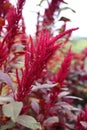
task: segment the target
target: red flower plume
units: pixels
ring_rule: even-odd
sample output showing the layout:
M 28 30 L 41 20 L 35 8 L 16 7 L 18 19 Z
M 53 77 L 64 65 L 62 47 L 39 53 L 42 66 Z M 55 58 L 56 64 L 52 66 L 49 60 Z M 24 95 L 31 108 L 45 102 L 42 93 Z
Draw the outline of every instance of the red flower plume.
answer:
M 62 85 L 64 81 L 68 74 L 70 65 L 71 64 L 72 56 L 71 49 L 69 49 L 69 50 L 61 65 L 61 67 L 57 74 L 54 76 L 54 81 L 60 83 L 58 84 Z
M 46 30 L 42 32 L 39 38 L 37 36 L 36 44 L 35 46 L 31 37 L 30 38 L 31 43 L 28 44 L 30 45 L 26 45 L 25 60 L 25 69 L 23 71 L 22 75 L 22 79 L 20 80 L 18 75 L 18 71 L 17 73 L 17 77 L 18 85 L 16 97 L 17 100 L 23 100 L 23 98 L 27 96 L 31 91 L 31 86 L 34 82 L 35 81 L 40 78 L 42 78 L 42 74 L 44 70 L 46 70 L 47 63 L 49 60 L 53 55 L 57 49 L 61 47 L 62 44 L 56 44 L 55 41 L 56 41 L 60 38 L 67 34 L 72 32 L 72 31 L 76 29 L 72 29 L 68 30 L 54 37 L 50 40 L 50 35 L 48 31 Z M 70 49 L 67 55 L 62 64 L 62 66 L 59 72 L 58 71 L 58 76 L 59 76 L 57 80 L 58 82 L 62 83 L 66 76 L 68 71 L 68 67 L 70 66 L 71 56 L 71 52 Z M 62 74 L 62 78 L 61 76 Z
M 81 111 L 79 115 L 77 117 L 77 121 L 75 125 L 75 130 L 87 130 L 87 107 L 83 110 L 85 111 Z

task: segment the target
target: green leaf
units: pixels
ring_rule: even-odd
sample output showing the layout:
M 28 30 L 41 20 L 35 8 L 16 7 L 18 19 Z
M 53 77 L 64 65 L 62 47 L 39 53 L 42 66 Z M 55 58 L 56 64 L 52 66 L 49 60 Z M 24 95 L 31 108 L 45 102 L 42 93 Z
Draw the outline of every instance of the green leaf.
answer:
M 12 121 L 15 122 L 16 122 L 16 118 L 17 118 L 23 106 L 23 104 L 24 103 L 20 102 L 15 101 L 17 102 L 14 101 L 12 102 L 11 102 L 8 104 L 4 104 L 2 108 L 3 112 L 6 117 L 11 117 Z
M 15 123 L 11 121 L 7 123 L 7 124 L 0 127 L 0 130 L 5 130 L 13 128 L 15 125 Z
M 42 6 L 40 5 L 42 4 L 44 0 L 41 0 L 39 4 L 38 5 L 38 6 Z
M 60 11 L 63 11 L 64 9 L 64 11 L 68 9 L 75 13 L 75 10 L 71 9 L 73 8 L 67 7 L 63 7 L 65 8 L 61 8 Z
M 20 115 L 19 117 L 18 115 L 17 121 L 16 119 L 17 123 L 21 124 L 21 125 L 31 129 L 34 130 L 41 129 L 40 123 L 35 120 L 32 116 L 24 115 Z

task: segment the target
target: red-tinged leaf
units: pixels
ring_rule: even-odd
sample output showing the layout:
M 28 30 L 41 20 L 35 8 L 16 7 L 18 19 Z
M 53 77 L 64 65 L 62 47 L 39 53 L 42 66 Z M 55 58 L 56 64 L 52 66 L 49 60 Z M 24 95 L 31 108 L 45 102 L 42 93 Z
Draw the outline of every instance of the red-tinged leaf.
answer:
M 51 127 L 54 123 L 58 123 L 59 121 L 58 117 L 56 116 L 52 116 L 54 117 L 50 117 L 45 120 L 43 124 L 45 126 Z
M 70 19 L 65 17 L 62 17 L 58 20 L 60 21 L 69 22 L 70 20 Z
M 31 104 L 32 109 L 38 114 L 39 114 L 40 108 L 39 104 L 35 101 L 32 101 Z
M 85 121 L 80 121 L 80 123 L 86 130 L 87 128 L 87 122 Z
M 73 128 L 73 124 L 70 124 L 66 123 L 66 126 L 70 129 L 72 130 Z
M 66 109 L 61 110 L 64 111 L 65 114 L 70 121 L 72 121 L 76 120 L 76 116 L 75 113 L 71 112 L 73 111 Z
M 67 91 L 66 91 L 62 92 L 60 92 L 58 96 L 58 98 L 67 97 L 65 96 L 71 93 Z
M 73 96 L 66 96 L 63 98 L 70 99 L 76 99 L 82 101 L 83 99 L 79 97 Z
M 66 102 L 59 102 L 58 104 L 57 102 L 55 106 L 58 106 L 58 109 L 60 105 L 63 109 L 66 109 L 70 111 L 72 110 L 75 111 L 80 111 L 80 109 L 75 107 L 74 107 Z
M 52 88 L 57 85 L 57 83 L 53 84 L 49 83 L 45 84 L 41 84 L 36 82 L 36 85 L 33 85 L 32 90 L 34 91 L 40 89 L 48 89 Z
M 8 74 L 1 71 L 0 72 L 0 81 L 1 81 L 9 85 L 9 86 L 13 91 L 12 81 Z

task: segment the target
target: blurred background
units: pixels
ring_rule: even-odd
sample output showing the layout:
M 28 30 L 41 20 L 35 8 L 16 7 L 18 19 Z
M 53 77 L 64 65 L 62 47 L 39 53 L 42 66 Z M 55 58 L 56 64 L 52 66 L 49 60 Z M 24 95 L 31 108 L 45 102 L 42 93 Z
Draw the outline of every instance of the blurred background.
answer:
M 68 28 L 75 27 L 79 27 L 79 30 L 74 32 L 73 35 L 75 37 L 87 37 L 87 28 L 86 30 L 87 22 L 87 18 L 86 14 L 87 10 L 87 1 L 85 0 L 79 0 L 81 1 L 75 0 L 64 0 L 68 3 L 67 6 L 68 7 L 73 8 L 71 9 L 75 10 L 76 13 L 74 13 L 70 10 L 68 10 L 64 11 L 60 14 L 67 17 L 68 18 L 70 18 L 71 22 L 68 22 L 67 25 Z M 27 28 L 28 26 L 27 31 L 27 33 L 32 34 L 34 33 L 36 21 L 37 20 L 37 16 L 36 12 L 40 10 L 43 14 L 44 11 L 44 8 L 46 8 L 47 4 L 48 3 L 44 2 L 43 7 L 41 7 L 37 6 L 40 0 L 38 0 L 34 1 L 36 0 L 29 1 L 31 0 L 27 0 L 24 10 L 24 15 Z M 63 6 L 62 4 L 61 6 Z M 31 21 L 30 19 L 31 17 Z
M 69 18 L 69 20 L 71 21 L 67 22 L 67 29 L 73 28 L 75 27 L 79 27 L 79 29 L 78 30 L 73 32 L 71 38 L 75 44 L 74 49 L 78 50 L 80 49 L 84 49 L 82 48 L 87 47 L 87 28 L 86 30 L 87 24 L 87 18 L 86 14 L 87 10 L 87 1 L 85 0 L 66 0 L 64 1 L 68 4 L 61 4 L 61 8 L 67 7 L 68 9 L 65 10 L 60 13 L 60 17 L 65 16 L 63 17 Z M 37 16 L 37 12 L 40 12 L 43 16 L 44 12 L 44 8 L 45 9 L 48 7 L 47 0 L 44 0 L 41 5 L 40 7 L 39 4 L 41 0 L 26 0 L 26 3 L 24 7 L 23 14 L 25 21 L 26 27 L 26 31 L 28 35 L 30 35 L 34 36 L 36 29 Z M 56 20 L 57 22 L 56 27 L 58 28 L 62 24 L 61 20 L 60 22 Z M 17 1 L 18 0 L 11 0 L 11 2 L 15 5 Z M 48 0 L 50 1 L 52 0 Z
M 72 10 L 69 9 L 62 11 L 61 16 L 64 16 L 70 19 L 70 22 L 67 23 L 67 28 L 78 27 L 79 27 L 79 30 L 75 31 L 72 35 L 74 37 L 87 37 L 87 28 L 86 30 L 87 24 L 87 18 L 86 14 L 87 10 L 87 1 L 85 0 L 65 0 L 66 3 L 67 1 L 67 5 L 63 5 L 62 3 L 61 7 L 65 7 L 64 6 L 71 8 Z M 33 35 L 35 31 L 36 25 L 37 16 L 37 12 L 40 11 L 43 15 L 44 11 L 44 10 L 47 6 L 47 1 L 45 0 L 44 1 L 42 5 L 40 6 L 37 5 L 39 4 L 41 0 L 26 0 L 26 5 L 25 3 L 23 14 L 24 16 L 27 29 L 27 33 Z M 12 4 L 13 2 L 15 6 L 17 0 L 11 0 Z
M 65 17 L 70 19 L 69 23 L 68 21 L 67 24 L 67 29 L 73 28 L 75 27 L 79 27 L 79 29 L 78 30 L 73 32 L 71 37 L 73 44 L 74 42 L 73 49 L 76 51 L 80 51 L 84 48 L 87 47 L 87 18 L 86 14 L 87 10 L 87 1 L 85 0 L 66 0 L 64 1 L 68 3 L 67 4 L 63 4 L 62 3 L 61 8 L 64 7 L 68 7 L 71 9 L 67 9 L 63 11 L 60 13 L 60 17 L 64 16 Z M 41 7 L 37 5 L 41 1 L 39 0 L 34 1 L 36 0 L 29 1 L 31 0 L 27 0 L 24 10 L 23 14 L 24 16 L 27 29 L 28 30 L 26 30 L 28 34 L 34 35 L 36 27 L 37 14 L 36 12 L 40 11 L 43 15 L 44 11 L 44 8 L 48 7 L 47 6 L 47 1 L 44 0 L 44 1 Z M 60 27 L 61 22 L 57 22 L 57 28 L 58 26 Z

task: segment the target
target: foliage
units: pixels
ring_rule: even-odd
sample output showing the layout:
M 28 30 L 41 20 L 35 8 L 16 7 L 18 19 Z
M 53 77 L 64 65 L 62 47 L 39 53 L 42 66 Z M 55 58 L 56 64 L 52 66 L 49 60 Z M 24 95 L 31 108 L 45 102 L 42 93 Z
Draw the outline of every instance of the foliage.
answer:
M 40 11 L 37 15 L 37 21 L 36 36 L 32 38 L 31 36 L 27 36 L 25 29 L 24 19 L 22 13 L 24 4 L 27 1 L 23 0 L 17 0 L 16 7 L 9 2 L 11 1 L 5 0 L 1 0 L 0 3 L 0 129 L 5 130 L 9 129 L 12 130 L 16 129 L 17 130 L 48 130 L 75 130 L 79 129 L 82 130 L 86 130 L 87 126 L 87 108 L 83 109 L 83 110 L 73 102 L 77 101 L 81 102 L 82 98 L 78 97 L 77 93 L 72 94 L 74 90 L 73 88 L 77 89 L 77 85 L 81 83 L 85 84 L 87 78 L 87 74 L 84 68 L 84 63 L 86 59 L 87 53 L 87 49 L 81 52 L 81 56 L 71 51 L 71 45 L 65 52 L 64 48 L 70 37 L 73 31 L 77 30 L 79 28 L 73 28 L 66 31 L 66 25 L 67 21 L 71 21 L 68 18 L 62 17 L 58 20 L 63 22 L 63 24 L 58 31 L 58 33 L 55 37 L 52 29 L 54 24 L 55 18 L 54 20 L 55 13 L 58 13 L 58 18 L 61 11 L 67 9 L 71 8 L 66 7 L 62 9 L 60 7 L 61 4 L 67 4 L 62 0 L 48 1 L 48 8 L 44 12 L 43 20 L 40 22 Z M 40 0 L 39 7 L 43 4 L 44 0 Z M 73 82 L 73 77 L 75 78 L 76 74 L 76 82 Z

